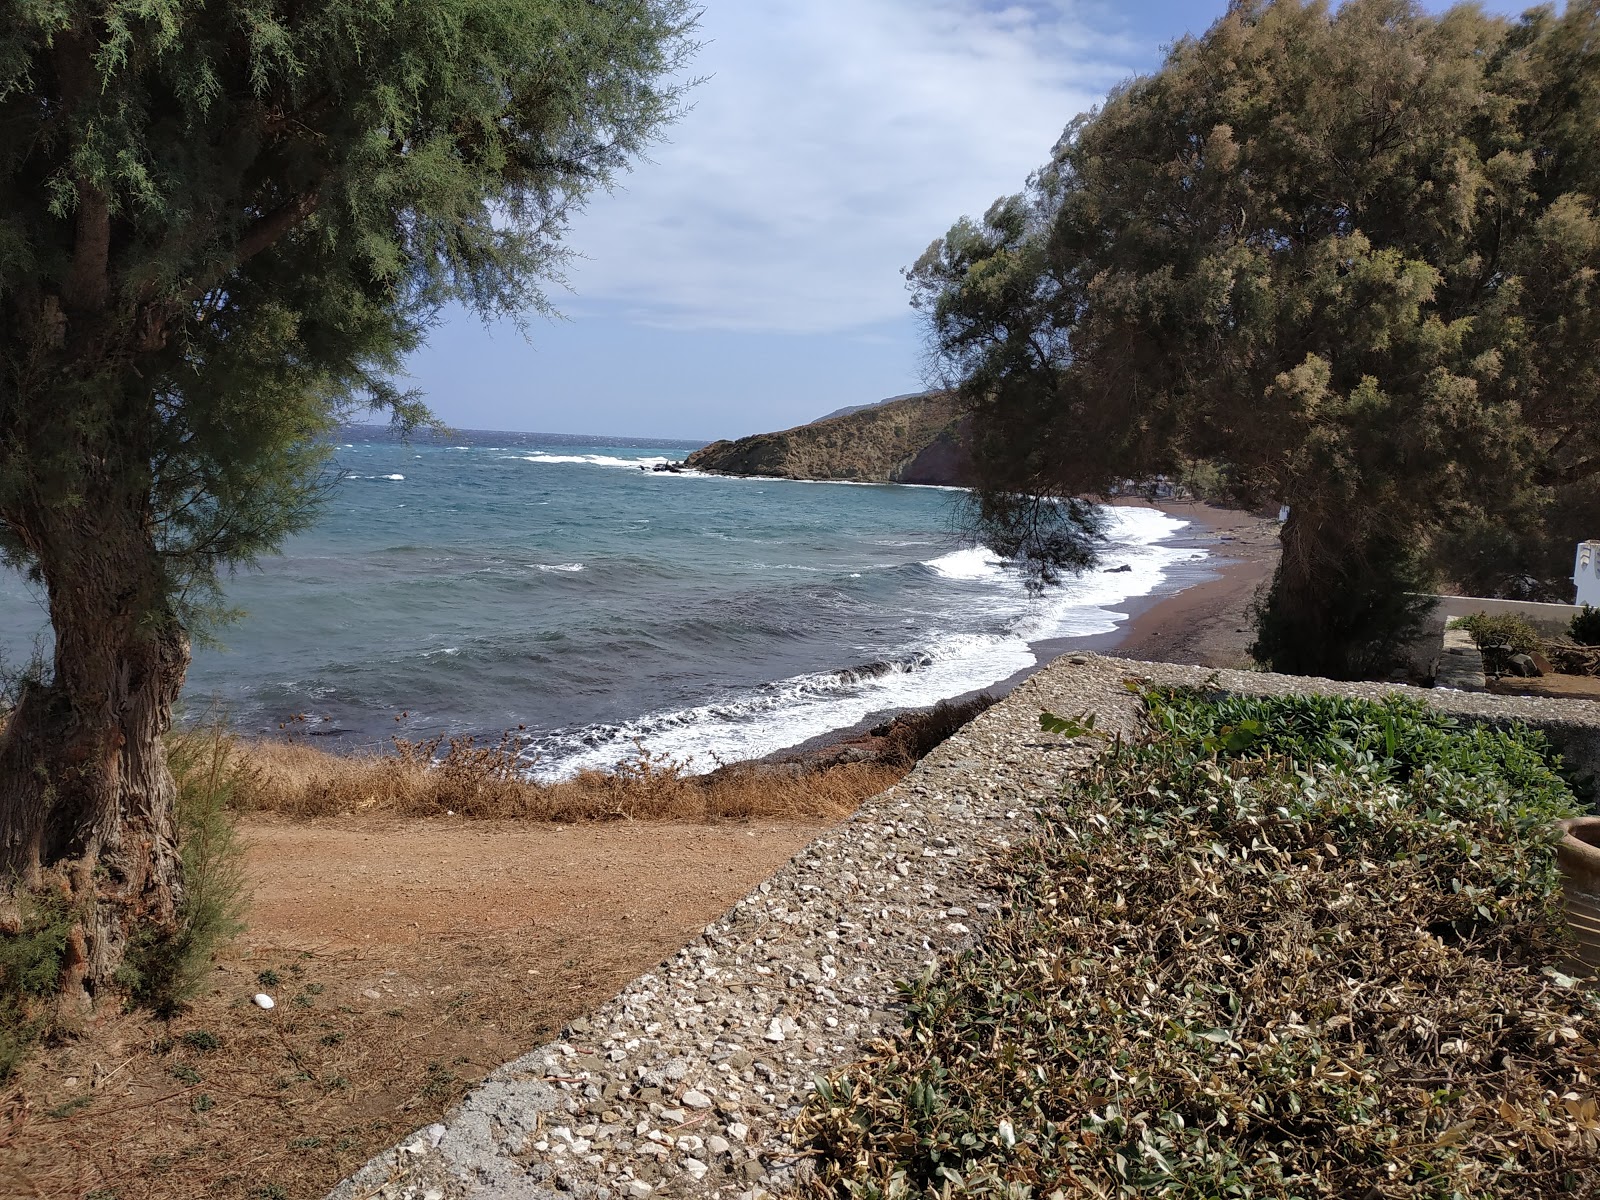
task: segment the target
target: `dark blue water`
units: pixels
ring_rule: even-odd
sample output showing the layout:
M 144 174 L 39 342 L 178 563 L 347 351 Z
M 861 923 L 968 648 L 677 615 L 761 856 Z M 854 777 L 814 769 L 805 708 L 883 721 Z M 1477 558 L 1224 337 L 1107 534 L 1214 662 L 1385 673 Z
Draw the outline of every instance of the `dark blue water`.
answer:
M 1150 509 L 1115 508 L 1108 560 L 1131 571 L 1088 574 L 1041 600 L 1029 600 L 1012 571 L 981 548 L 963 548 L 954 527 L 955 492 L 939 489 L 788 482 L 655 473 L 638 467 L 681 457 L 692 444 L 623 443 L 526 434 L 459 433 L 453 442 L 404 444 L 374 430 L 338 448 L 337 463 L 346 472 L 316 528 L 290 539 L 282 554 L 227 582 L 228 601 L 248 615 L 220 631 L 223 649 L 198 648 L 186 696 L 190 714 L 216 706 L 245 731 L 275 731 L 282 722 L 355 745 L 438 732 L 492 734 L 522 726 L 529 761 L 540 775 L 615 762 L 642 740 L 650 750 L 707 766 L 792 745 L 886 709 L 918 705 L 997 682 L 1036 662 L 1032 642 L 1109 632 L 1126 612 L 1118 605 L 1159 588 L 1173 568 L 1204 553 L 1168 545 L 1183 523 Z M 43 622 L 38 602 L 16 575 L 0 575 L 0 650 L 12 664 L 26 657 Z

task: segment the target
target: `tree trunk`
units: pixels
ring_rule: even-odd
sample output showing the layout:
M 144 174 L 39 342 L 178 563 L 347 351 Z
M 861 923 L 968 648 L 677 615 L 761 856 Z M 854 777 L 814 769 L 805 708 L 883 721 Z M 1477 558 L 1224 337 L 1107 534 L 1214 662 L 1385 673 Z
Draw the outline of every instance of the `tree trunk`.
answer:
M 1384 674 L 1401 659 L 1404 644 L 1415 636 L 1432 602 L 1425 598 L 1433 582 L 1419 560 L 1420 536 L 1409 540 L 1393 531 L 1356 530 L 1347 514 L 1329 515 L 1304 504 L 1293 508 L 1281 533 L 1282 555 L 1269 592 L 1259 611 L 1254 656 L 1280 672 L 1343 679 L 1372 678 Z
M 175 787 L 162 742 L 189 663 L 189 639 L 164 597 L 159 554 L 147 525 L 110 496 L 43 515 L 36 539 L 55 637 L 54 670 L 48 681 L 28 683 L 0 738 L 0 882 L 59 891 L 69 899 L 78 918 L 68 952 L 64 994 L 92 995 L 112 982 L 136 932 L 173 929 L 183 894 L 173 810 Z

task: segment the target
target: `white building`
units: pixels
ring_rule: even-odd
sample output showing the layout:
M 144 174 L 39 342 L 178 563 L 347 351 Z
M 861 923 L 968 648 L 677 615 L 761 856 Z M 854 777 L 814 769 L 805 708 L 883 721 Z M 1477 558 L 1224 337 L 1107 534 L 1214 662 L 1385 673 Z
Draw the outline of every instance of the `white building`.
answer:
M 1578 544 L 1573 579 L 1577 593 L 1575 602 L 1578 606 L 1587 605 L 1600 609 L 1600 541 L 1591 540 Z

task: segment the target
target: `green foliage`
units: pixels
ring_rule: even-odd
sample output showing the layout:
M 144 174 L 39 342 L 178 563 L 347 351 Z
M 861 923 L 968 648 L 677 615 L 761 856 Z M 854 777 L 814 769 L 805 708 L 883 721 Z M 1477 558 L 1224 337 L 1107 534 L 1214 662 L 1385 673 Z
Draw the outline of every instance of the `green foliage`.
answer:
M 1402 659 L 1404 646 L 1419 634 L 1436 601 L 1432 599 L 1433 581 L 1412 551 L 1384 538 L 1350 553 L 1348 557 L 1329 554 L 1318 568 L 1309 572 L 1289 558 L 1281 559 L 1266 596 L 1260 599 L 1255 610 L 1257 636 L 1250 649 L 1254 659 L 1280 672 L 1343 679 L 1365 679 L 1384 674 Z M 1303 526 L 1292 513 L 1284 537 L 1297 539 Z
M 1025 554 L 1050 563 L 1073 539 L 1027 543 L 1029 503 L 1102 492 L 1122 478 L 1181 477 L 1190 462 L 1226 464 L 1220 480 L 1236 502 L 1290 504 L 1282 569 L 1262 613 L 1262 650 L 1277 666 L 1339 674 L 1362 673 L 1400 638 L 1410 613 L 1385 598 L 1445 573 L 1495 581 L 1550 568 L 1548 530 L 1562 523 L 1600 470 L 1600 170 L 1592 132 L 1600 117 L 1600 0 L 1577 0 L 1507 21 L 1464 5 L 1434 17 L 1413 0 L 1351 0 L 1343 5 L 1251 0 L 1236 4 L 1201 37 L 1177 41 L 1160 70 L 1115 89 L 1102 108 L 1074 120 L 1025 191 L 955 225 L 912 266 L 908 278 L 943 365 L 971 411 L 980 511 Z
M 0 733 L 0 874 L 26 871 L 61 848 L 103 844 L 102 865 L 126 877 L 125 897 L 154 897 L 155 908 L 87 922 L 90 937 L 131 917 L 151 924 L 131 945 L 124 982 L 158 1009 L 177 1004 L 193 982 L 190 965 L 229 924 L 226 880 L 206 876 L 227 854 L 209 849 L 184 867 L 201 895 L 177 915 L 161 904 L 177 892 L 158 737 L 183 682 L 192 632 L 221 616 L 218 573 L 254 562 L 311 520 L 329 485 L 327 435 L 340 420 L 376 408 L 406 429 L 429 419 L 420 399 L 395 382 L 403 362 L 448 304 L 488 319 L 548 310 L 543 288 L 560 277 L 566 224 L 593 191 L 609 186 L 679 111 L 697 11 L 691 0 L 207 0 L 12 0 L 0 22 L 0 561 L 28 571 L 47 592 L 56 659 L 46 681 L 23 689 L 17 714 Z M 110 985 L 120 942 L 91 948 L 92 989 Z M 192 848 L 226 835 L 202 815 L 189 833 Z M 118 757 L 144 757 L 153 770 L 118 773 Z M 134 778 L 154 780 L 144 796 L 119 796 Z
M 1042 830 L 1003 866 L 1003 914 L 977 950 L 946 959 L 906 989 L 906 1031 L 867 1060 L 819 1082 L 797 1130 L 819 1169 L 811 1193 L 869 1199 L 977 1194 L 1001 1197 L 1398 1197 L 1589 1195 L 1600 1183 L 1594 1103 L 1563 1099 L 1600 1042 L 1600 998 L 1550 966 L 1565 955 L 1551 822 L 1576 810 L 1533 734 L 1465 728 L 1406 701 L 1377 705 L 1326 697 L 1224 698 L 1172 691 L 1149 694 L 1153 737 L 1106 754 L 1042 812 Z
M 1600 645 L 1600 610 L 1585 604 L 1579 612 L 1573 616 L 1569 629 L 1572 640 L 1582 645 Z
M 1509 669 L 1508 659 L 1514 654 L 1531 654 L 1541 650 L 1543 641 L 1538 632 L 1526 619 L 1514 613 L 1490 614 L 1481 612 L 1453 619 L 1450 626 L 1466 629 L 1479 649 L 1483 652 L 1486 666 L 1492 674 L 1503 674 Z
M 1157 689 L 1144 692 L 1150 723 L 1161 734 L 1203 754 L 1219 752 L 1212 742 L 1232 729 L 1248 727 L 1256 734 L 1246 745 L 1224 749 L 1231 756 L 1246 751 L 1251 757 L 1283 759 L 1304 768 L 1316 764 L 1404 782 L 1420 772 L 1449 772 L 1484 786 L 1501 786 L 1526 797 L 1538 821 L 1550 821 L 1566 812 L 1573 798 L 1560 773 L 1560 760 L 1543 733 L 1518 724 L 1505 729 L 1463 722 L 1422 703 L 1392 695 L 1377 703 L 1310 694 L 1269 698 L 1215 694 L 1191 689 Z
M 1081 713 L 1073 717 L 1063 717 L 1042 709 L 1039 715 L 1039 726 L 1041 731 L 1072 739 L 1083 738 L 1106 739 L 1109 735 L 1096 728 L 1097 716 L 1092 713 Z
M 175 811 L 183 869 L 184 898 L 174 929 L 144 929 L 137 935 L 118 976 L 132 1001 L 166 1017 L 176 1014 L 201 989 L 216 951 L 242 929 L 245 904 L 243 852 L 234 831 L 233 810 L 245 767 L 233 757 L 230 742 L 218 727 L 207 733 L 191 733 L 170 740 L 169 759 L 178 788 Z M 184 1036 L 187 1044 L 204 1049 L 199 1042 L 212 1036 L 193 1030 Z
M 426 418 L 418 400 L 391 379 L 444 304 L 457 302 L 486 317 L 547 309 L 540 281 L 560 277 L 562 232 L 588 193 L 609 183 L 677 111 L 683 85 L 670 79 L 689 53 L 694 11 L 685 0 L 340 1 L 292 6 L 277 0 L 100 0 L 77 6 L 25 0 L 7 8 L 0 54 L 0 552 L 52 581 L 60 574 L 64 519 L 86 502 L 154 529 L 161 573 L 149 605 L 206 594 L 217 567 L 251 560 L 308 520 L 321 491 L 325 451 L 318 437 L 356 408 L 374 404 L 408 425 Z
M 19 909 L 17 932 L 0 933 L 0 1083 L 15 1072 L 35 1043 L 54 1027 L 54 995 L 65 965 L 70 935 L 75 921 L 70 909 L 55 896 L 18 889 L 14 896 Z

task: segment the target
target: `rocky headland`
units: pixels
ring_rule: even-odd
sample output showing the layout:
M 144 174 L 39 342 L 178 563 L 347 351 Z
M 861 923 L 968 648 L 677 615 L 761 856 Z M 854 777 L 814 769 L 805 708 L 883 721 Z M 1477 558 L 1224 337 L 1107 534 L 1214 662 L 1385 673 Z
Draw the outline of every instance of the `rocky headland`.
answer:
M 692 453 L 682 466 L 710 473 L 800 479 L 964 486 L 971 481 L 966 443 L 966 421 L 952 393 L 931 392 L 850 409 L 786 430 L 731 440 L 719 440 Z

